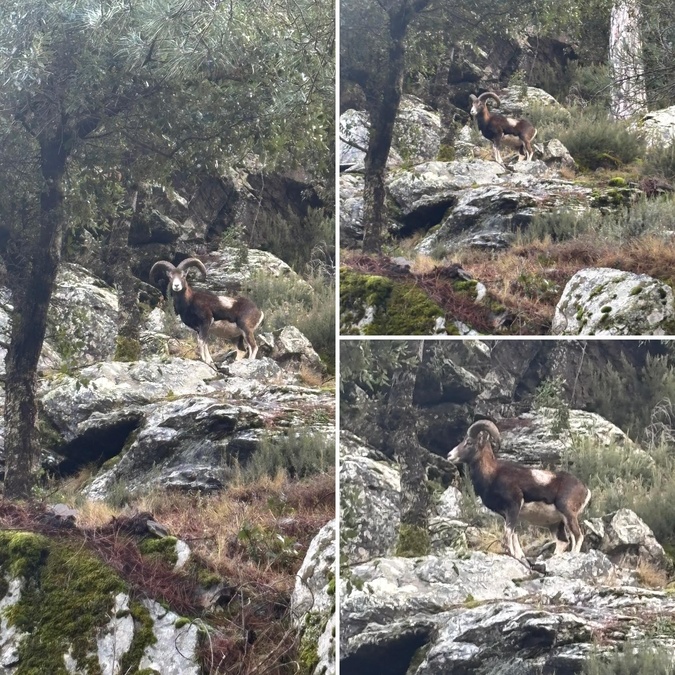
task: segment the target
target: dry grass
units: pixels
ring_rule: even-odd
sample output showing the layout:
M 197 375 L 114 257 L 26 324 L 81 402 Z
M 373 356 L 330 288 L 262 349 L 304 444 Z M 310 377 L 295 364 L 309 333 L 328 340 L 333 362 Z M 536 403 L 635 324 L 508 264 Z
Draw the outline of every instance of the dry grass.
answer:
M 652 588 L 665 588 L 669 581 L 667 573 L 662 569 L 641 558 L 636 569 L 636 574 L 639 581 L 645 586 Z
M 306 364 L 302 363 L 300 367 L 298 374 L 300 381 L 307 386 L 317 388 L 321 386 L 324 381 L 322 373 Z
M 0 528 L 33 531 L 70 540 L 79 546 L 86 545 L 125 580 L 134 594 L 157 599 L 184 616 L 199 622 L 207 634 L 200 648 L 200 659 L 205 673 L 271 674 L 290 675 L 297 672 L 297 632 L 292 622 L 290 600 L 297 573 L 312 538 L 335 513 L 335 477 L 333 472 L 293 482 L 283 474 L 233 486 L 217 495 L 154 492 L 117 511 L 99 502 L 79 503 L 77 528 L 56 528 L 45 514 L 46 504 L 19 505 L 0 499 Z M 189 543 L 195 563 L 183 571 L 173 571 L 167 563 L 141 555 L 138 547 L 140 530 L 137 524 L 146 522 L 144 512 L 152 514 L 170 533 Z M 204 606 L 203 586 L 218 584 L 218 607 Z M 78 501 L 74 492 L 67 501 Z

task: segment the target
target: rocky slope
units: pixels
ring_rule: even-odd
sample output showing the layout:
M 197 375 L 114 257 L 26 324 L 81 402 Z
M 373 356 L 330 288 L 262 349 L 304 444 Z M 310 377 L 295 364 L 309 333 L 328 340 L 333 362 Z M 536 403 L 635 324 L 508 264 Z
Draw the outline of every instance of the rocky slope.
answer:
M 521 528 L 520 538 L 531 568 L 507 555 L 502 546 L 503 524 L 465 489 L 458 468 L 443 459 L 476 417 L 491 416 L 501 428 L 500 457 L 531 466 L 557 468 L 575 460 L 579 448 L 612 449 L 620 465 L 654 466 L 654 457 L 612 422 L 591 411 L 572 407 L 561 420 L 561 409 L 533 405 L 536 390 L 550 377 L 566 383 L 558 397 L 565 399 L 575 395 L 579 407 L 593 406 L 593 372 L 610 366 L 642 368 L 652 357 L 634 342 L 556 343 L 544 341 L 465 341 L 437 342 L 432 349 L 425 347 L 422 367 L 417 370 L 413 400 L 416 436 L 421 445 L 431 499 L 428 521 L 430 547 L 415 557 L 397 557 L 401 502 L 401 473 L 388 445 L 381 415 L 387 383 L 370 396 L 350 382 L 344 382 L 345 396 L 341 412 L 340 472 L 342 528 L 340 538 L 341 673 L 352 675 L 379 671 L 403 675 L 455 673 L 483 675 L 570 675 L 584 672 L 591 662 L 607 659 L 628 643 L 671 650 L 675 611 L 672 594 L 673 561 L 646 523 L 626 506 L 631 494 L 617 494 L 618 509 L 595 513 L 593 499 L 581 522 L 586 537 L 581 552 L 552 557 L 553 543 L 547 530 Z M 617 422 L 625 423 L 625 410 L 615 410 Z M 374 371 L 369 382 L 380 382 L 381 372 Z M 594 498 L 602 504 L 602 488 Z M 605 481 L 611 483 L 610 466 Z
M 675 308 L 670 287 L 665 281 L 619 269 L 607 269 L 581 262 L 572 273 L 551 259 L 538 274 L 525 273 L 513 291 L 526 297 L 555 303 L 555 316 L 533 317 L 524 323 L 502 298 L 501 278 L 464 277 L 465 284 L 430 284 L 446 271 L 442 263 L 428 275 L 414 268 L 414 256 L 473 260 L 480 250 L 497 255 L 511 249 L 520 232 L 527 232 L 535 216 L 560 212 L 608 211 L 636 198 L 636 186 L 629 186 L 623 178 L 607 181 L 576 180 L 574 159 L 557 138 L 536 145 L 535 162 L 508 161 L 506 168 L 493 161 L 488 143 L 469 125 L 463 127 L 447 146 L 439 112 L 410 96 L 402 103 L 385 181 L 390 218 L 388 237 L 393 246 L 409 237 L 416 241 L 409 260 L 395 261 L 396 274 L 389 271 L 386 262 L 369 267 L 347 254 L 343 276 L 341 331 L 348 334 L 480 334 L 513 333 L 589 335 L 670 334 L 675 324 Z M 360 112 L 348 109 L 341 117 L 340 235 L 342 248 L 358 249 L 362 238 L 363 151 L 359 150 L 368 134 L 366 116 Z M 532 106 L 548 107 L 563 115 L 566 111 L 551 96 L 537 88 L 500 89 L 503 115 L 522 115 Z M 673 115 L 666 110 L 650 113 L 640 125 L 648 129 L 652 141 L 669 142 Z M 411 316 L 406 331 L 384 317 L 395 312 Z M 664 242 L 670 241 L 671 227 L 654 234 Z M 481 295 L 474 289 L 477 283 L 487 287 Z M 372 290 L 387 285 L 386 292 Z M 555 229 L 548 234 L 555 242 Z
M 227 488 L 255 462 L 257 454 L 277 444 L 292 449 L 303 445 L 331 449 L 334 442 L 334 391 L 320 386 L 325 367 L 309 342 L 294 326 L 259 335 L 260 358 L 235 362 L 230 347 L 215 334 L 210 340 L 218 366 L 215 370 L 196 359 L 195 338 L 167 308 L 147 309 L 142 328 L 142 359 L 130 362 L 114 361 L 118 305 L 115 290 L 82 266 L 67 262 L 61 268 L 50 312 L 48 333 L 41 357 L 38 390 L 42 468 L 54 481 L 78 474 L 85 466 L 91 474 L 77 499 L 90 502 L 127 503 L 151 492 L 177 491 L 216 494 Z M 99 537 L 93 532 L 72 528 L 79 512 L 67 510 L 42 514 L 0 533 L 0 672 L 6 674 L 30 672 L 107 673 L 199 673 L 205 662 L 203 646 L 210 619 L 199 620 L 199 598 L 214 595 L 204 580 L 192 589 L 189 574 L 171 580 L 194 603 L 182 614 L 165 609 L 173 603 L 148 591 L 146 599 L 138 601 L 138 588 L 126 579 L 134 564 L 117 565 L 81 544 Z M 329 551 L 336 530 L 327 525 L 305 552 L 307 557 L 298 578 L 293 613 L 307 673 L 333 673 L 334 554 Z M 284 262 L 263 251 L 249 250 L 245 264 L 234 264 L 238 252 L 224 247 L 206 257 L 211 290 L 230 292 L 245 285 L 258 269 L 270 276 L 298 277 Z M 134 532 L 162 542 L 178 559 L 176 569 L 198 564 L 188 545 L 171 537 L 160 524 Z M 0 290 L 0 343 L 5 351 L 11 326 L 11 298 Z M 64 601 L 57 586 L 71 576 L 82 577 L 76 588 L 68 583 Z M 48 654 L 35 646 L 40 639 L 53 645 Z M 218 602 L 220 590 L 206 604 L 207 609 Z M 0 429 L 0 475 L 4 466 Z M 321 469 L 331 472 L 332 462 L 326 459 Z M 311 588 L 315 602 L 308 601 L 306 588 Z M 317 456 L 310 459 L 319 468 L 322 460 Z M 55 626 L 51 613 L 64 621 Z M 0 510 L 11 507 L 0 499 Z
M 672 563 L 647 526 L 627 508 L 583 523 L 587 536 L 582 553 L 540 558 L 532 571 L 508 555 L 474 549 L 481 537 L 480 530 L 464 521 L 461 510 L 461 495 L 453 486 L 440 496 L 429 519 L 433 553 L 415 558 L 402 558 L 393 556 L 398 526 L 399 481 L 397 465 L 348 434 L 341 439 L 342 514 L 347 527 L 341 538 L 342 558 L 348 562 L 341 571 L 341 672 L 347 675 L 358 675 L 378 669 L 394 674 L 421 675 L 457 672 L 487 675 L 554 673 L 561 675 L 581 673 L 585 662 L 599 651 L 613 651 L 625 641 L 647 640 L 671 649 L 675 607 L 670 592 L 646 587 L 639 567 L 647 562 L 664 577 L 672 572 Z

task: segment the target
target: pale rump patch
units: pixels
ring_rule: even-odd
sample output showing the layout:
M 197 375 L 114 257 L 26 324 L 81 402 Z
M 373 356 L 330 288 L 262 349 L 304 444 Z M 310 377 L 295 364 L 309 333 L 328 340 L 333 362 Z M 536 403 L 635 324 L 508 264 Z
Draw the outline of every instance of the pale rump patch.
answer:
M 214 323 L 210 333 L 222 338 L 232 340 L 236 340 L 243 332 L 235 323 L 223 320 L 221 320 Z
M 534 480 L 537 484 L 545 486 L 550 484 L 555 477 L 555 475 L 548 471 L 537 469 L 532 469 L 531 472 Z
M 220 302 L 224 309 L 232 309 L 234 305 L 235 301 L 235 299 L 227 296 L 218 296 Z
M 519 120 L 509 117 L 506 118 L 509 124 L 514 125 L 514 126 L 518 124 Z
M 520 517 L 533 525 L 544 526 L 551 526 L 563 521 L 563 517 L 553 504 L 548 504 L 541 502 L 529 502 L 522 505 L 520 513 Z

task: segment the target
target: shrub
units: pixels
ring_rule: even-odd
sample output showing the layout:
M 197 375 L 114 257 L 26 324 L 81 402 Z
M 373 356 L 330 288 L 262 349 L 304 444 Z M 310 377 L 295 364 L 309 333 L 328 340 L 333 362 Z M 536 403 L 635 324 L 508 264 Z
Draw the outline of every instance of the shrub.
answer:
M 551 430 L 556 438 L 564 431 L 569 429 L 569 423 L 570 409 L 565 392 L 566 381 L 560 376 L 544 379 L 536 390 L 534 395 L 533 404 L 535 409 L 547 408 L 552 409 L 553 415 L 553 422 Z
M 334 369 L 335 353 L 335 282 L 333 277 L 313 273 L 305 280 L 298 276 L 270 277 L 259 273 L 250 280 L 250 297 L 265 312 L 264 331 L 274 331 L 292 324 L 305 335 L 330 370 Z
M 675 142 L 665 147 L 659 146 L 651 147 L 646 154 L 641 170 L 642 176 L 656 176 L 670 180 L 675 179 Z
M 282 470 L 292 478 L 301 478 L 330 470 L 335 465 L 335 456 L 334 439 L 329 435 L 309 430 L 301 430 L 284 436 L 268 436 L 263 438 L 258 448 L 253 455 L 244 472 L 245 479 L 255 480 L 265 476 L 274 477 Z
M 641 132 L 629 129 L 628 123 L 612 121 L 604 110 L 589 110 L 576 117 L 571 125 L 560 134 L 560 140 L 567 148 L 581 169 L 592 170 L 600 168 L 616 168 L 633 162 L 644 154 L 645 142 Z
M 584 675 L 642 675 L 648 673 L 652 675 L 671 675 L 675 674 L 675 668 L 673 664 L 671 651 L 665 647 L 649 643 L 635 643 L 627 642 L 622 645 L 621 651 L 616 651 L 609 655 L 598 652 L 592 653 L 590 659 L 584 663 L 583 671 Z
M 569 86 L 567 100 L 568 104 L 585 105 L 591 104 L 599 107 L 608 108 L 610 103 L 612 78 L 607 64 L 578 65 L 575 61 L 568 66 Z
M 666 545 L 675 543 L 675 459 L 665 443 L 653 446 L 648 453 L 637 451 L 614 445 L 602 446 L 591 440 L 578 441 L 564 459 L 572 472 L 588 486 L 593 495 L 586 516 L 600 516 L 624 508 L 632 509 L 652 530 L 658 541 Z
M 575 239 L 587 234 L 591 235 L 595 241 L 604 240 L 612 242 L 624 242 L 631 239 L 648 235 L 662 235 L 675 228 L 675 201 L 670 195 L 656 199 L 640 199 L 627 206 L 618 208 L 608 213 L 603 213 L 597 209 L 578 210 L 561 210 L 535 214 L 527 228 L 519 231 L 518 242 L 524 244 L 536 241 L 550 241 L 557 242 Z

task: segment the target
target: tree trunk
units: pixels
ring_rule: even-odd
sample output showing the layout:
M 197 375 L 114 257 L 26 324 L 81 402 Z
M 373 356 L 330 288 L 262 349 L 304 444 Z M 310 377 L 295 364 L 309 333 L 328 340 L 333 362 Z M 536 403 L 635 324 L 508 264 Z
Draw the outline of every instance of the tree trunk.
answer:
M 384 177 L 386 165 L 393 138 L 394 126 L 401 99 L 405 62 L 405 38 L 411 17 L 409 11 L 402 11 L 390 14 L 390 34 L 391 42 L 386 70 L 381 91 L 368 91 L 370 119 L 370 131 L 368 148 L 365 159 L 363 221 L 364 229 L 363 252 L 380 252 L 386 221 Z
M 22 253 L 21 259 L 8 260 L 8 268 L 13 297 L 12 333 L 6 360 L 5 445 L 6 466 L 5 477 L 5 497 L 10 498 L 29 498 L 35 479 L 35 471 L 39 454 L 36 444 L 35 426 L 37 417 L 36 388 L 37 367 L 46 331 L 48 309 L 61 256 L 61 246 L 64 223 L 62 183 L 66 165 L 68 140 L 60 135 L 55 140 L 41 139 L 41 172 L 45 182 L 40 198 L 40 212 L 37 235 L 29 240 L 16 242 L 13 249 Z
M 636 114 L 644 114 L 647 110 L 647 101 L 644 78 L 643 52 L 641 32 L 642 17 L 640 7 L 636 0 L 616 0 L 611 12 L 610 27 L 609 60 L 612 79 L 612 93 L 611 114 L 616 119 L 627 119 Z
M 421 342 L 409 342 L 411 351 L 416 350 L 418 354 L 417 366 L 406 366 L 395 372 L 392 381 L 387 407 L 388 444 L 397 456 L 401 471 L 401 524 L 398 549 L 398 555 L 422 555 L 428 552 L 429 539 L 428 528 L 428 519 L 429 499 L 425 469 L 422 460 L 422 449 L 416 437 L 416 416 L 413 404 L 413 394 L 418 370 L 421 364 Z
M 129 234 L 132 222 L 131 218 L 119 218 L 114 221 L 111 227 L 106 258 L 108 267 L 111 272 L 112 281 L 116 289 L 119 303 L 118 332 L 116 343 L 115 359 L 122 361 L 135 361 L 140 357 L 140 329 L 141 321 L 140 308 L 138 302 L 138 283 L 131 270 L 129 255 Z M 137 201 L 137 190 L 129 193 L 129 200 L 132 212 L 136 213 Z

